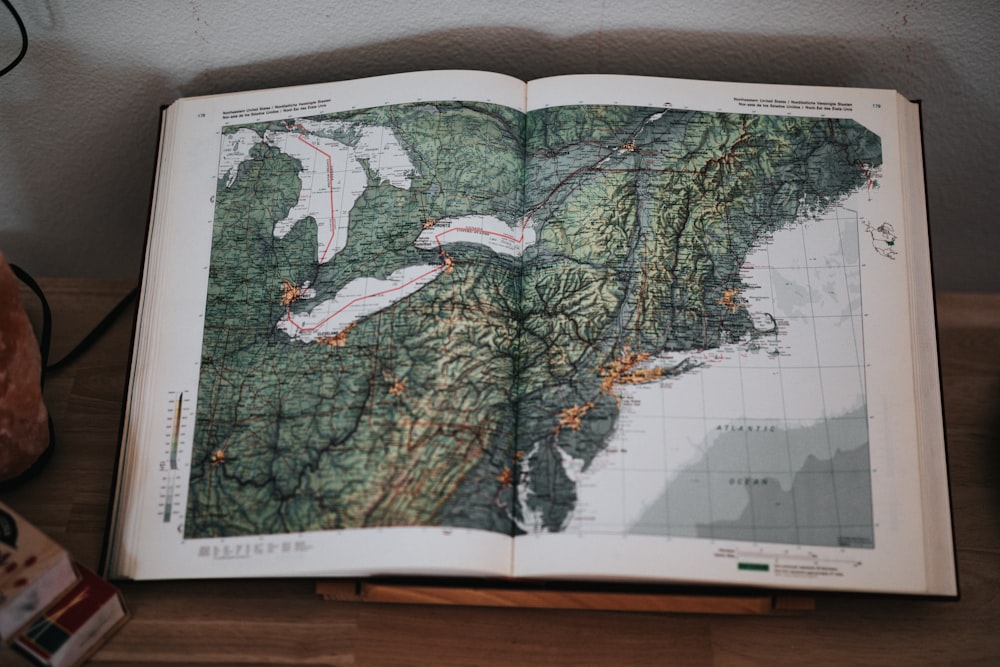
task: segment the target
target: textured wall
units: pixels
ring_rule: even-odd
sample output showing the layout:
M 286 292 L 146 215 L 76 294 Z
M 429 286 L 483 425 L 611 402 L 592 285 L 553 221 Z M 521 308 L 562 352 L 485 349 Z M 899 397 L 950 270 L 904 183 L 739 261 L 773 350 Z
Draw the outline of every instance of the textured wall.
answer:
M 524 78 L 578 72 L 623 73 L 742 81 L 893 88 L 923 103 L 929 206 L 937 285 L 945 289 L 1000 290 L 1000 229 L 995 211 L 1000 147 L 997 128 L 1000 2 L 849 1 L 753 0 L 686 2 L 480 0 L 239 2 L 13 0 L 28 27 L 30 45 L 26 60 L 0 80 L 0 246 L 10 259 L 38 275 L 132 277 L 138 274 L 153 170 L 159 106 L 183 96 L 325 81 L 419 69 L 460 68 L 493 70 Z M 20 43 L 14 23 L 0 6 L 0 61 L 6 64 Z

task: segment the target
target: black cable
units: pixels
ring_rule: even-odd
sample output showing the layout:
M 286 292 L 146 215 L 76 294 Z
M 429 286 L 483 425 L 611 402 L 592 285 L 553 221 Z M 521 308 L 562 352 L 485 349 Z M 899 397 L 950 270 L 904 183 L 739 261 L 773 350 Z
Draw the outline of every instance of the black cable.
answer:
M 42 290 L 35 280 L 25 271 L 16 265 L 10 263 L 10 268 L 17 278 L 34 292 L 40 303 L 42 308 L 43 320 L 40 344 L 41 362 L 41 372 L 40 383 L 44 389 L 47 363 L 50 348 L 52 323 L 51 310 Z
M 42 363 L 42 372 L 41 383 L 43 387 L 47 374 L 58 372 L 64 367 L 72 362 L 82 354 L 105 333 L 138 294 L 138 287 L 132 288 L 96 326 L 73 348 L 60 359 L 48 365 L 48 359 L 51 343 L 52 320 L 51 311 L 43 292 L 35 280 L 25 271 L 17 265 L 11 264 L 10 266 L 15 276 L 33 291 L 41 303 L 43 316 L 42 332 L 40 338 L 40 348 Z
M 35 294 L 42 306 L 43 322 L 39 345 L 41 360 L 41 369 L 40 384 L 43 389 L 47 374 L 57 372 L 73 361 L 89 348 L 112 324 L 138 294 L 138 287 L 133 288 L 74 348 L 58 361 L 48 365 L 48 358 L 51 344 L 52 318 L 50 307 L 41 288 L 31 276 L 17 265 L 11 264 L 10 267 L 15 276 Z M 0 491 L 5 491 L 35 476 L 46 464 L 51 457 L 55 446 L 55 431 L 51 413 L 48 418 L 49 440 L 48 446 L 34 463 L 25 471 L 16 477 L 0 482 Z
M 20 51 L 13 61 L 0 71 L 0 76 L 3 76 L 16 67 L 24 57 L 26 53 L 28 45 L 28 38 L 25 26 L 20 16 L 8 0 L 1 0 L 11 14 L 15 21 L 19 29 L 22 41 L 22 45 Z
M 52 373 L 57 372 L 73 361 L 89 348 L 111 325 L 126 308 L 138 293 L 138 288 L 134 286 L 118 303 L 74 348 L 59 360 L 45 367 L 45 373 Z

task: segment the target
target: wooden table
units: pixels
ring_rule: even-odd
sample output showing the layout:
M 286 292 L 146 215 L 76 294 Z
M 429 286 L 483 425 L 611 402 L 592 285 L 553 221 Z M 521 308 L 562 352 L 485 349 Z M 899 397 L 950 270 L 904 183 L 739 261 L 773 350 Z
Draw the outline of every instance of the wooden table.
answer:
M 120 584 L 134 617 L 93 659 L 93 664 L 525 665 L 730 664 L 1000 664 L 1000 294 L 940 294 L 938 305 L 951 483 L 962 597 L 958 602 L 876 597 L 820 597 L 815 611 L 793 616 L 751 616 L 446 607 L 321 601 L 311 580 L 124 582 Z M 108 507 L 132 323 L 130 311 L 85 355 L 48 382 L 45 396 L 56 425 L 58 449 L 42 475 L 5 495 L 4 500 L 67 547 L 87 566 L 98 566 Z M 42 280 L 54 312 L 53 359 L 57 359 L 98 322 L 131 286 L 122 282 L 67 279 Z M 0 650 L 0 664 L 19 664 L 19 659 Z

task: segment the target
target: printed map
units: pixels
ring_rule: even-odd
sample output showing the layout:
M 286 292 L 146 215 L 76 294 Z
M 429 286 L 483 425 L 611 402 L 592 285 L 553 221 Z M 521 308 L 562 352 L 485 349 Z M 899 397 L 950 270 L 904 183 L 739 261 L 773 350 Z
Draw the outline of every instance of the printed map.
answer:
M 449 102 L 402 105 L 223 129 L 185 536 L 218 537 L 383 526 L 467 527 L 507 533 L 569 530 L 700 536 L 807 544 L 873 545 L 861 334 L 859 245 L 871 226 L 846 206 L 877 189 L 880 139 L 853 121 L 727 114 L 616 106 L 569 106 L 524 113 L 490 104 Z M 646 490 L 621 500 L 628 486 Z M 701 399 L 689 401 L 694 381 Z

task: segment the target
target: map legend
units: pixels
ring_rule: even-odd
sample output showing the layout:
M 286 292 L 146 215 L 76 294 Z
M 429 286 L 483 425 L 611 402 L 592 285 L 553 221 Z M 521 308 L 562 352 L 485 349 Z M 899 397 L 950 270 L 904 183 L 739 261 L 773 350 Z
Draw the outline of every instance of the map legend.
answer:
M 178 474 L 178 450 L 184 412 L 184 392 L 179 392 L 176 397 L 169 400 L 172 410 L 169 429 L 169 450 L 168 461 L 160 463 L 160 469 L 166 474 L 163 508 L 163 522 L 168 524 L 171 520 L 175 490 Z

